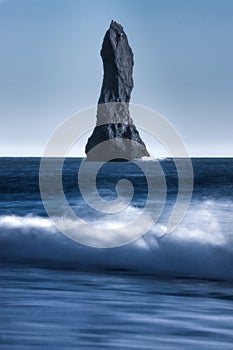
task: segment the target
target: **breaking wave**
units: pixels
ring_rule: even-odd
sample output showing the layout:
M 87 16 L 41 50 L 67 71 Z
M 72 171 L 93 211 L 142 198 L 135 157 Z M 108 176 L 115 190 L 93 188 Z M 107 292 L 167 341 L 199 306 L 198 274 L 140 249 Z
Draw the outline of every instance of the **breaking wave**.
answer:
M 70 268 L 93 271 L 120 271 L 124 270 L 144 274 L 154 274 L 158 276 L 187 277 L 224 279 L 233 279 L 233 225 L 230 214 L 233 206 L 232 202 L 205 201 L 192 203 L 181 225 L 171 234 L 166 234 L 166 226 L 160 222 L 151 231 L 135 242 L 122 247 L 107 249 L 92 248 L 80 245 L 67 238 L 56 229 L 48 218 L 30 215 L 24 216 L 0 216 L 0 258 L 2 263 L 33 263 L 43 267 Z M 119 226 L 119 217 L 115 222 L 96 218 L 95 226 L 115 227 Z M 82 230 L 82 226 L 63 218 L 65 224 L 76 230 Z M 133 216 L 139 209 L 128 207 L 128 215 Z

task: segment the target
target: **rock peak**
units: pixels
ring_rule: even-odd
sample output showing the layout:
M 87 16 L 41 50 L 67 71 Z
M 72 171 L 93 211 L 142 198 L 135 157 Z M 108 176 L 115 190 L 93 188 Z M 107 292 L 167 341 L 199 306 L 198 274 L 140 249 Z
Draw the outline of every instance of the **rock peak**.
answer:
M 102 161 L 125 159 L 126 160 L 139 159 L 145 156 L 149 156 L 147 149 L 138 132 L 130 116 L 129 105 L 131 94 L 134 85 L 133 78 L 133 66 L 134 64 L 133 53 L 122 25 L 112 20 L 110 26 L 105 35 L 100 53 L 103 61 L 104 76 L 100 96 L 98 101 L 97 120 L 96 126 L 92 134 L 88 140 L 85 151 L 87 155 L 87 160 Z M 108 141 L 108 147 L 104 146 L 102 148 L 98 146 L 105 141 Z M 130 143 L 129 140 L 134 141 Z
M 112 20 L 110 25 L 110 29 L 112 29 L 118 32 L 118 33 L 122 33 L 123 31 L 123 26 L 115 21 L 113 20 Z

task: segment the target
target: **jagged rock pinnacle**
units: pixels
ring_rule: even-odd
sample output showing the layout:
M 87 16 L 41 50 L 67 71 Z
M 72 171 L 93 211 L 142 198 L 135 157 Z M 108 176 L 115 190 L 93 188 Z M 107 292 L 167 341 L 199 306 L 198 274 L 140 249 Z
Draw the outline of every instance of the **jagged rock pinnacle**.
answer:
M 96 161 L 121 160 L 128 160 L 139 159 L 145 156 L 149 156 L 147 149 L 138 132 L 130 116 L 128 103 L 129 103 L 133 86 L 133 66 L 134 62 L 132 49 L 129 45 L 127 37 L 122 27 L 119 23 L 112 21 L 109 28 L 106 33 L 102 44 L 101 55 L 103 61 L 104 75 L 101 91 L 98 103 L 97 118 L 96 126 L 92 134 L 88 140 L 85 151 L 87 155 L 87 160 Z M 106 148 L 104 141 L 109 141 Z M 103 142 L 103 147 L 100 146 Z

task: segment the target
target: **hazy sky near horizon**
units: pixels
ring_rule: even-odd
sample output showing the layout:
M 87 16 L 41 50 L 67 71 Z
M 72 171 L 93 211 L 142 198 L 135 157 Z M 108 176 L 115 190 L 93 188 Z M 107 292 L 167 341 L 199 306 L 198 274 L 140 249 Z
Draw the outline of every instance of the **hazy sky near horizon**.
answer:
M 99 96 L 103 76 L 102 63 L 99 53 L 104 35 L 113 18 L 123 25 L 134 53 L 135 60 L 134 73 L 134 87 L 131 102 L 157 110 L 172 123 L 181 135 L 191 156 L 232 156 L 233 144 L 232 132 L 233 128 L 233 1 L 227 0 L 103 0 L 0 0 L 0 113 L 1 123 L 0 134 L 1 150 L 0 155 L 41 155 L 49 137 L 60 123 L 75 112 L 96 104 Z M 154 153 L 159 156 L 164 155 L 160 149 L 157 153 L 155 146 Z M 148 138 L 148 142 L 153 149 L 153 140 Z

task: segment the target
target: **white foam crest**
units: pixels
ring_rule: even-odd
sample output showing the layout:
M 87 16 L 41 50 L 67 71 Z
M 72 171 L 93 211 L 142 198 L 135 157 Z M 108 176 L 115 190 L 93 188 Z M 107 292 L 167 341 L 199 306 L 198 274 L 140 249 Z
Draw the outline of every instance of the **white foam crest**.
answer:
M 13 228 L 26 229 L 35 228 L 48 229 L 52 231 L 54 231 L 54 227 L 49 219 L 36 216 L 32 216 L 30 215 L 22 217 L 14 215 L 10 215 L 12 216 L 1 216 L 0 219 L 0 229 L 5 227 L 6 228 Z
M 193 205 L 188 211 L 183 221 L 173 233 L 167 235 L 166 239 L 179 242 L 184 242 L 214 245 L 219 246 L 225 246 L 232 237 L 233 239 L 232 231 L 233 225 L 227 212 L 224 212 L 233 206 L 231 203 L 218 204 L 217 207 L 215 202 L 211 201 L 206 201 L 206 202 Z M 167 229 L 165 225 L 155 225 L 151 233 L 158 237 L 160 236 L 165 237 L 166 235 Z

